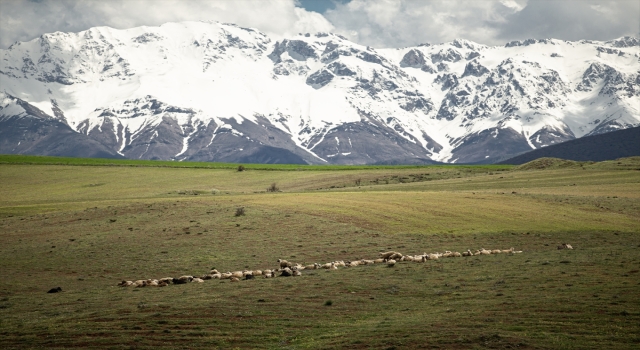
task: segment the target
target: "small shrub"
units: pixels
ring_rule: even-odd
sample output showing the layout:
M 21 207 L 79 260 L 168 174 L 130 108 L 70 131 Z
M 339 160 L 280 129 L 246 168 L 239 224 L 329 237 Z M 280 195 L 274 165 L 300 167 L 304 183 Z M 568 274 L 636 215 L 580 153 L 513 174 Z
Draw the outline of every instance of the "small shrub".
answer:
M 272 183 L 267 189 L 267 192 L 279 192 L 279 188 L 278 188 L 276 183 Z
M 243 165 L 239 165 L 237 169 L 238 173 L 239 172 L 245 171 L 245 167 Z
M 244 207 L 240 207 L 236 209 L 235 215 L 236 217 L 240 216 L 244 216 L 245 214 L 245 209 Z

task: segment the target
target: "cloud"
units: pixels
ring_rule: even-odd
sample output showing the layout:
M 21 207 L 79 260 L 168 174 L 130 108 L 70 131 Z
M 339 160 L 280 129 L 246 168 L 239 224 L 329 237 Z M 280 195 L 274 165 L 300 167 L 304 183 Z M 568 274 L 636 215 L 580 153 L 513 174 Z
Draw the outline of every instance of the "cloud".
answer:
M 578 1 L 512 0 L 489 1 L 463 0 L 454 1 L 448 0 L 421 1 L 411 0 L 353 0 L 345 4 L 337 4 L 336 8 L 325 12 L 325 17 L 336 27 L 336 31 L 359 43 L 376 47 L 395 47 L 412 46 L 424 42 L 435 43 L 451 41 L 456 38 L 462 38 L 489 45 L 501 45 L 509 41 L 531 38 L 554 38 L 568 40 L 590 39 L 597 40 L 607 40 L 626 35 L 638 35 L 640 24 L 640 2 L 636 0 L 582 0 Z
M 554 38 L 568 40 L 590 39 L 607 40 L 626 35 L 640 36 L 640 0 L 463 0 L 331 0 L 324 7 L 306 0 L 74 0 L 0 0 L 0 47 L 5 48 L 15 41 L 27 41 L 47 32 L 62 31 L 78 32 L 96 26 L 108 26 L 121 29 L 144 25 L 154 26 L 169 22 L 193 20 L 212 20 L 235 23 L 241 26 L 253 27 L 279 38 L 301 32 L 333 31 L 344 35 L 358 43 L 375 47 L 396 47 L 413 46 L 423 42 L 436 43 L 451 41 L 456 38 L 462 38 L 489 45 L 501 45 L 509 41 L 531 38 Z M 328 9 L 322 14 L 299 6 Z
M 122 29 L 145 25 L 154 26 L 169 22 L 208 20 L 233 23 L 247 27 L 252 27 L 278 37 L 304 32 L 333 31 L 333 26 L 320 13 L 307 11 L 297 6 L 295 0 L 245 0 L 223 1 L 199 0 L 81 0 L 0 0 L 0 47 L 5 48 L 16 41 L 28 41 L 45 33 L 58 31 L 77 32 L 96 26 L 106 26 Z
M 601 40 L 608 40 L 627 35 L 638 35 L 640 31 L 640 1 L 635 0 L 615 1 L 578 0 L 568 1 L 530 0 L 522 10 L 506 17 L 507 22 L 498 28 L 498 34 L 496 38 L 500 39 L 511 40 L 529 38 L 554 38 L 573 41 L 582 39 Z

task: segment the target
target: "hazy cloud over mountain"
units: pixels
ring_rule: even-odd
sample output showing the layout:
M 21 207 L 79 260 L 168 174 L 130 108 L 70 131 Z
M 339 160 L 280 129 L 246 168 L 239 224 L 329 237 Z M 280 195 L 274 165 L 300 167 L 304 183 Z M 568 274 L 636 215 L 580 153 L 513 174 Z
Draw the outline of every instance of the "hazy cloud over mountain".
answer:
M 253 27 L 272 35 L 281 36 L 302 32 L 332 31 L 342 34 L 359 43 L 376 47 L 398 47 L 414 45 L 424 42 L 436 43 L 449 41 L 455 38 L 463 38 L 490 45 L 500 45 L 512 40 L 531 38 L 553 38 L 569 40 L 589 39 L 606 40 L 626 35 L 640 35 L 640 0 L 570 0 L 562 1 L 540 0 L 500 0 L 493 1 L 455 0 L 327 0 L 324 7 L 321 1 L 271 0 L 247 0 L 225 1 L 199 0 L 111 0 L 105 1 L 83 0 L 0 0 L 0 47 L 5 48 L 15 41 L 26 41 L 47 32 L 62 31 L 76 32 L 95 26 L 108 26 L 121 29 L 144 25 L 157 25 L 167 22 L 191 20 L 210 20 L 235 23 L 242 26 Z
M 168 22 L 207 20 L 231 23 L 247 27 L 253 27 L 272 35 L 289 35 L 301 32 L 332 31 L 333 27 L 321 14 L 296 7 L 294 0 L 238 0 L 232 1 L 184 0 L 0 0 L 0 47 L 5 48 L 17 41 L 28 41 L 46 32 L 64 31 L 77 32 L 96 26 L 106 26 L 122 29 L 145 25 L 155 26 Z
M 337 4 L 336 8 L 325 13 L 326 18 L 340 31 L 356 42 L 377 47 L 394 47 L 409 46 L 424 42 L 436 43 L 450 41 L 456 38 L 462 38 L 489 45 L 500 45 L 512 40 L 520 40 L 530 38 L 554 38 L 568 40 L 578 40 L 582 39 L 605 40 L 616 38 L 625 35 L 637 35 L 640 30 L 640 1 L 608 1 L 582 0 L 578 1 L 518 0 L 485 1 L 463 0 L 454 1 L 446 0 L 431 1 L 387 0 L 374 1 L 364 0 L 353 0 L 343 4 Z

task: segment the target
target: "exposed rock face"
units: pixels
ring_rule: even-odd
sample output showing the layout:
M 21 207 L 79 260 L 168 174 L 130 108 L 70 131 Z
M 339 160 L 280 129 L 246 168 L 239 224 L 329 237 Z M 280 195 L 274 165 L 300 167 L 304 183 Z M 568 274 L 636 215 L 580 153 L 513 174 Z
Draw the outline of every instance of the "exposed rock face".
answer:
M 569 42 L 553 39 L 531 39 L 512 42 L 500 47 L 489 47 L 462 39 L 435 45 L 426 44 L 403 49 L 377 49 L 356 44 L 338 35 L 326 33 L 304 34 L 275 41 L 257 30 L 226 24 L 203 22 L 185 22 L 121 30 L 96 27 L 80 33 L 53 33 L 0 51 L 0 89 L 21 109 L 17 113 L 0 110 L 13 125 L 6 124 L 2 141 L 15 152 L 47 152 L 47 148 L 62 149 L 56 138 L 21 138 L 18 127 L 27 127 L 52 136 L 68 129 L 92 143 L 83 152 L 140 159 L 217 161 L 364 164 L 424 163 L 431 161 L 458 162 L 491 162 L 516 154 L 582 137 L 640 125 L 640 58 L 638 38 L 626 37 L 606 42 L 590 41 Z M 23 120 L 11 118 L 22 113 L 36 117 Z
M 22 100 L 0 92 L 0 153 L 7 154 L 22 154 L 77 157 L 110 158 L 122 158 L 113 150 L 81 133 L 76 132 L 63 122 L 45 113 L 36 107 Z

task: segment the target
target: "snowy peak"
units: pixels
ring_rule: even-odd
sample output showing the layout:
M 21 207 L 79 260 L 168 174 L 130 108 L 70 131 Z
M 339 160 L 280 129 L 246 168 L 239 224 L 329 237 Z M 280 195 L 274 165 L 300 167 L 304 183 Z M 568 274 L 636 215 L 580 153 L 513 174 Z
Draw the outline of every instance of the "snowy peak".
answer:
M 446 43 L 396 49 L 377 49 L 356 44 L 339 35 L 327 33 L 306 34 L 275 40 L 258 30 L 214 22 L 185 22 L 119 30 L 101 26 L 78 33 L 51 33 L 0 51 L 0 92 L 13 96 L 108 148 L 130 158 L 149 159 L 294 162 L 356 164 L 402 162 L 417 163 L 434 160 L 452 162 L 491 162 L 518 153 L 591 134 L 640 125 L 640 56 L 638 38 L 625 37 L 605 42 L 595 41 L 572 42 L 553 39 L 529 39 L 492 47 L 461 39 Z M 18 103 L 3 108 L 21 108 Z

